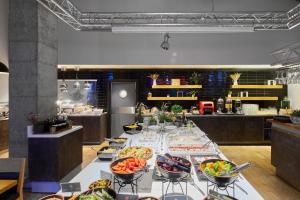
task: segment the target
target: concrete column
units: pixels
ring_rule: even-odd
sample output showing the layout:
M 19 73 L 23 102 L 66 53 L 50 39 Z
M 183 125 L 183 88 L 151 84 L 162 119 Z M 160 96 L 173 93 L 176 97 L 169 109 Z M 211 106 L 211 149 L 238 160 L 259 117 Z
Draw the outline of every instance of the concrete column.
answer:
M 9 86 L 9 105 L 10 109 L 9 132 L 9 153 L 11 157 L 27 157 L 27 126 L 31 123 L 27 120 L 29 113 L 36 113 L 43 119 L 56 114 L 56 107 L 55 103 L 57 98 L 57 61 L 58 57 L 57 52 L 58 45 L 57 38 L 57 20 L 55 16 L 51 14 L 34 0 L 9 0 L 9 63 L 10 67 Z

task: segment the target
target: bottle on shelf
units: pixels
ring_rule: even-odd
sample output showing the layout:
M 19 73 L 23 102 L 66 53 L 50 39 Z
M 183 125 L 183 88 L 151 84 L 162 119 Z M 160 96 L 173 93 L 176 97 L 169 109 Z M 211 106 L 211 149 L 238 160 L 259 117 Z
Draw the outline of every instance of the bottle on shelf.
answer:
M 220 97 L 217 102 L 217 113 L 222 113 L 222 112 L 224 109 L 224 102 L 223 98 Z
M 243 113 L 242 110 L 242 104 L 240 99 L 236 99 L 235 101 L 235 105 L 236 113 L 238 114 L 242 114 Z
M 227 113 L 232 113 L 232 100 L 229 98 L 226 99 L 225 107 L 227 111 Z

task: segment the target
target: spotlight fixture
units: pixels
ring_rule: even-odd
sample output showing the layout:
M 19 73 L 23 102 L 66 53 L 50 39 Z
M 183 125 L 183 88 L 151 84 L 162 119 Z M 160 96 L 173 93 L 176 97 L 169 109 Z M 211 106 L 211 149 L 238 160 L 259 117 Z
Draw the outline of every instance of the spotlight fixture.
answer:
M 168 41 L 170 37 L 169 34 L 170 33 L 165 33 L 164 35 L 164 39 L 160 46 L 162 49 L 168 51 L 170 47 L 169 41 Z
M 0 73 L 8 73 L 9 71 L 7 67 L 4 63 L 0 62 Z

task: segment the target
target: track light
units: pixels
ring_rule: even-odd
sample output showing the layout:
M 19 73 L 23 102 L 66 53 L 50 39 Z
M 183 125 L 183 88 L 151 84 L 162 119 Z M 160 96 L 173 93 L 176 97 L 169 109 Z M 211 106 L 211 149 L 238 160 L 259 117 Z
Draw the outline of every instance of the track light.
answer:
M 170 33 L 165 33 L 163 42 L 161 43 L 160 47 L 164 50 L 168 51 L 170 47 L 170 45 L 168 41 L 170 37 L 169 34 Z

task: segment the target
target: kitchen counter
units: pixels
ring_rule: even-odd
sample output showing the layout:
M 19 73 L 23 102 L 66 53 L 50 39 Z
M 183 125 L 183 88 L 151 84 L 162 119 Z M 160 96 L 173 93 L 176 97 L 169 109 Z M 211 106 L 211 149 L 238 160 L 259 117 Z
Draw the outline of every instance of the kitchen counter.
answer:
M 195 114 L 190 114 L 185 116 L 190 117 L 268 117 L 268 116 L 272 117 L 275 115 L 252 115 L 236 114 L 212 114 L 208 115 L 210 114 L 205 115 Z
M 299 134 L 300 136 L 300 125 L 295 124 L 291 123 L 284 123 L 274 120 L 269 120 L 272 124 L 272 126 L 277 127 L 283 129 L 289 130 L 293 132 L 295 132 L 295 134 Z
M 270 144 L 269 136 L 270 134 L 270 124 L 267 123 L 267 119 L 273 118 L 273 115 L 218 115 L 215 114 L 211 115 L 186 115 L 187 119 L 192 120 L 199 127 L 205 132 L 206 132 L 211 139 L 219 144 L 224 145 L 255 145 Z
M 276 167 L 276 175 L 282 178 L 288 183 L 299 190 L 300 190 L 300 173 L 299 169 L 300 163 L 300 126 L 295 124 L 287 123 L 283 123 L 273 120 L 272 123 L 271 151 L 271 161 L 272 165 Z
M 76 114 L 78 113 L 71 114 L 68 114 L 68 116 L 73 117 L 74 116 L 89 117 L 99 117 L 103 115 L 106 115 L 107 113 L 108 112 L 104 112 L 100 114 L 95 114 L 91 113 L 93 114 L 81 113 Z
M 82 126 L 72 126 L 72 128 L 62 131 L 58 133 L 46 134 L 28 134 L 27 138 L 57 138 L 62 137 L 68 134 L 70 134 L 74 132 L 83 128 Z

